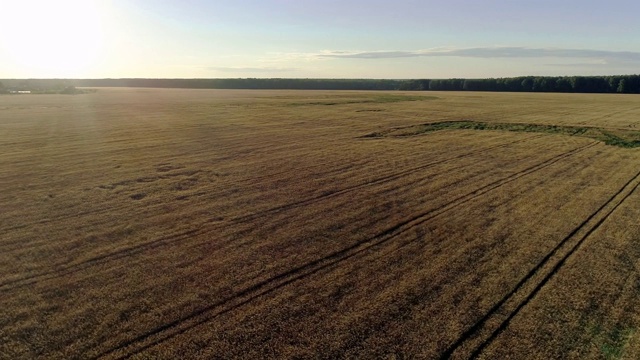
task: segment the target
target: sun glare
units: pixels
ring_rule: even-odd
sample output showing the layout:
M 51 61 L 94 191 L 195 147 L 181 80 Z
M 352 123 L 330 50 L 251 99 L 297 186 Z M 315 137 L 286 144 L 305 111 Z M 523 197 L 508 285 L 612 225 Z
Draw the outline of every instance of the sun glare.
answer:
M 45 0 L 40 1 L 30 0 L 3 1 L 2 2 L 3 18 L 0 27 L 0 45 L 4 58 L 3 63 L 9 62 L 16 71 L 22 73 L 15 76 L 44 77 L 83 77 L 98 65 L 102 57 L 105 34 L 104 18 L 106 9 L 104 2 L 91 0 L 59 0 L 55 1 Z

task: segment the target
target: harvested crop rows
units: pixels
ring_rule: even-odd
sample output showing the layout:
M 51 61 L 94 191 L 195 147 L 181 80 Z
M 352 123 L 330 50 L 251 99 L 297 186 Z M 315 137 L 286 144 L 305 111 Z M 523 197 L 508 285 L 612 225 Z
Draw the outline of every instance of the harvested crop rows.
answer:
M 0 358 L 214 358 L 351 357 L 484 358 L 633 357 L 640 354 L 640 285 L 640 213 L 640 149 L 608 145 L 598 136 L 569 136 L 566 129 L 598 128 L 599 134 L 623 134 L 632 145 L 640 119 L 640 100 L 633 96 L 550 94 L 422 93 L 173 90 L 151 89 L 101 89 L 96 93 L 73 96 L 39 95 L 0 97 L 0 185 L 0 205 Z M 448 125 L 435 131 L 414 131 L 439 124 Z M 508 131 L 525 123 L 527 131 Z

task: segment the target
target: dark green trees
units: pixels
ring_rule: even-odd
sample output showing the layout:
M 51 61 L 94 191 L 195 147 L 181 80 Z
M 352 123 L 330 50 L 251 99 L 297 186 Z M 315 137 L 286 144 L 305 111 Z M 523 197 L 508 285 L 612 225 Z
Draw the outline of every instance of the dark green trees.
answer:
M 562 92 L 585 93 L 640 93 L 640 75 L 625 75 L 621 76 L 589 76 L 553 77 L 541 76 L 537 77 L 529 76 L 509 78 L 473 79 L 444 79 L 422 80 L 420 88 L 408 86 L 412 90 L 432 90 L 445 91 L 449 90 L 480 91 L 534 92 Z M 423 85 L 428 81 L 428 86 Z
M 304 89 L 327 90 L 390 90 L 437 91 L 489 91 L 512 92 L 549 92 L 602 93 L 640 93 L 640 75 L 621 75 L 619 76 L 572 76 L 568 77 L 528 76 L 505 78 L 467 79 L 419 79 L 403 80 L 381 79 L 307 79 L 261 78 L 215 79 L 69 79 L 31 79 L 27 81 L 18 79 L 1 79 L 7 88 L 21 88 L 42 91 L 53 89 L 58 92 L 68 86 L 87 87 L 144 87 L 218 89 Z M 0 82 L 0 91 L 7 91 L 3 88 Z

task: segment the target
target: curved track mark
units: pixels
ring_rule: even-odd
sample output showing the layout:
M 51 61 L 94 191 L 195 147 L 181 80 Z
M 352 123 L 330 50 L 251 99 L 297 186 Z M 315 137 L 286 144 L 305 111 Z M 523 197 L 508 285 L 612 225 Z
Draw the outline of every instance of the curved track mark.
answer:
M 443 214 L 503 185 L 551 165 L 563 159 L 597 145 L 599 142 L 594 142 L 552 157 L 542 162 L 490 183 L 457 198 L 437 208 L 432 209 L 394 225 L 370 238 L 362 240 L 348 247 L 266 279 L 239 292 L 230 297 L 193 312 L 179 319 L 169 322 L 129 340 L 123 342 L 99 354 L 94 358 L 99 358 L 123 351 L 128 348 L 157 336 L 160 337 L 135 349 L 119 358 L 127 358 L 169 339 L 181 334 L 195 327 L 285 286 L 332 266 L 389 241 L 398 235 L 403 233 L 418 225 Z M 162 335 L 162 333 L 171 329 L 175 329 L 171 333 Z
M 213 231 L 216 227 L 206 230 L 199 229 L 186 231 L 166 236 L 141 244 L 136 245 L 92 258 L 70 265 L 60 268 L 0 283 L 0 289 L 11 286 L 15 288 L 32 284 L 42 277 L 47 279 L 58 277 L 79 271 L 95 264 L 121 258 L 135 252 L 151 249 L 170 244 L 185 238 Z M 333 192 L 278 206 L 228 220 L 231 224 L 252 220 L 261 216 L 310 204 L 325 199 L 345 194 L 370 186 L 384 183 L 395 180 L 414 173 L 437 165 L 470 156 L 481 154 L 488 151 L 536 138 L 536 136 L 493 146 L 459 155 L 449 158 L 432 162 L 397 173 L 381 177 L 372 181 L 352 186 Z
M 373 185 L 389 182 L 428 168 L 441 164 L 471 156 L 481 154 L 488 151 L 525 141 L 542 136 L 542 135 L 534 137 L 528 138 L 488 147 L 478 150 L 462 154 L 449 158 L 431 162 L 399 172 L 394 174 L 383 176 L 377 179 L 364 183 L 355 185 L 331 192 L 302 200 L 266 209 L 255 213 L 242 216 L 232 219 L 233 222 L 239 222 L 256 218 L 267 214 L 276 212 L 281 210 L 285 210 L 303 205 L 309 204 L 321 199 L 333 197 Z

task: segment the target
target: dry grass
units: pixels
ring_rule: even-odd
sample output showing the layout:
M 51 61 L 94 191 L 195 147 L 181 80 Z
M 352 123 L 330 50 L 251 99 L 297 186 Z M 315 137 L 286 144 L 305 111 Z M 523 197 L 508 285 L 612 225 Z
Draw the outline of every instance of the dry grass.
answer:
M 467 120 L 486 123 L 585 126 L 618 132 L 634 131 L 640 124 L 640 97 L 629 95 L 464 93 L 410 93 L 101 89 L 98 93 L 73 96 L 44 95 L 0 96 L 0 358 L 334 358 L 338 357 L 381 358 L 637 358 L 640 354 L 639 269 L 640 150 L 609 146 L 592 138 L 543 133 L 450 129 L 407 137 L 361 138 L 367 134 L 437 122 Z

